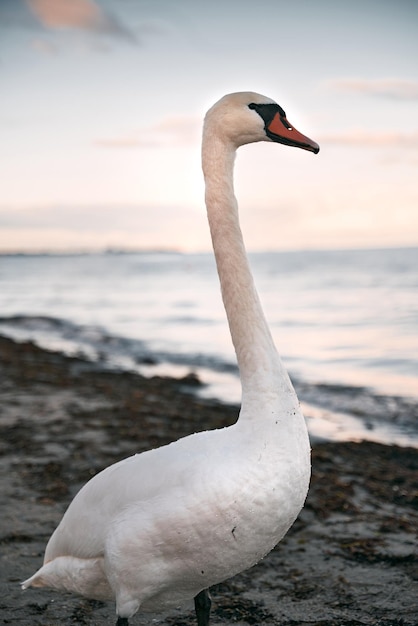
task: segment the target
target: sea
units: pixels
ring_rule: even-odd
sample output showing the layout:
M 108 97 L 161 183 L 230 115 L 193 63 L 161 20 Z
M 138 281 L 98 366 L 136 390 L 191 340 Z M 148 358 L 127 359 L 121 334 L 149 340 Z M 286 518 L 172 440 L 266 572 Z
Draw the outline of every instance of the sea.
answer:
M 355 441 L 368 440 L 394 445 L 418 447 L 418 248 L 360 250 L 261 252 L 248 255 L 263 307 L 277 347 L 295 385 L 313 440 Z M 239 405 L 241 391 L 236 362 L 222 303 L 213 255 L 209 253 L 181 253 L 172 251 L 129 252 L 107 251 L 102 253 L 58 254 L 21 254 L 0 256 L 0 333 L 19 341 L 31 340 L 42 347 L 86 358 L 99 368 L 136 371 L 146 376 L 170 376 L 183 379 L 185 391 Z M 189 386 L 186 381 L 197 380 L 202 384 Z

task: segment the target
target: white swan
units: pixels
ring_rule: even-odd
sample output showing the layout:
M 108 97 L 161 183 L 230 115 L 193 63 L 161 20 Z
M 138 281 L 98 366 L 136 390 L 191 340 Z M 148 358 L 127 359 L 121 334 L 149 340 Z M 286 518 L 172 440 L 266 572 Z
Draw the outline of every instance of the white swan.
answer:
M 117 625 L 124 626 L 138 610 L 162 610 L 195 597 L 198 626 L 209 625 L 210 600 L 206 589 L 252 566 L 265 556 L 281 539 L 295 520 L 305 501 L 310 477 L 310 447 L 305 424 L 295 392 L 274 346 L 252 279 L 241 234 L 233 188 L 233 166 L 236 149 L 243 144 L 260 141 L 273 141 L 318 152 L 318 145 L 294 129 L 288 122 L 282 108 L 273 101 L 254 93 L 237 93 L 225 96 L 208 111 L 204 125 L 202 154 L 208 216 L 224 303 L 238 362 L 242 384 L 242 406 L 237 423 L 227 428 L 193 434 L 169 445 L 139 454 L 112 465 L 91 479 L 77 494 L 48 543 L 43 567 L 22 584 L 23 588 L 44 586 L 77 593 L 91 598 L 116 600 Z

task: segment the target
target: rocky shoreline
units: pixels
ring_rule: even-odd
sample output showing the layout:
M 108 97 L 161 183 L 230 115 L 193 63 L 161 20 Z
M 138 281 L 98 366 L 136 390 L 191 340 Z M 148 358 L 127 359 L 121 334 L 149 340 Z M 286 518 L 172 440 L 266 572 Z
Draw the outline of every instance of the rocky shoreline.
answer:
M 36 626 L 115 624 L 114 604 L 101 603 L 46 590 L 21 591 L 19 584 L 40 566 L 46 543 L 76 491 L 92 476 L 109 464 L 134 453 L 161 445 L 195 431 L 226 426 L 236 420 L 237 408 L 197 398 L 185 390 L 197 381 L 191 377 L 183 380 L 155 377 L 148 380 L 136 374 L 100 371 L 84 360 L 41 349 L 29 342 L 19 343 L 0 336 L 0 500 L 0 623 Z M 292 529 L 275 550 L 254 568 L 212 589 L 213 603 L 213 626 L 224 624 L 243 626 L 254 624 L 277 625 L 352 626 L 356 625 L 411 626 L 418 625 L 418 450 L 365 442 L 361 443 L 316 443 L 313 448 L 313 477 L 306 505 Z M 167 615 L 137 614 L 131 624 L 169 624 L 180 626 L 195 624 L 193 612 L 187 608 Z

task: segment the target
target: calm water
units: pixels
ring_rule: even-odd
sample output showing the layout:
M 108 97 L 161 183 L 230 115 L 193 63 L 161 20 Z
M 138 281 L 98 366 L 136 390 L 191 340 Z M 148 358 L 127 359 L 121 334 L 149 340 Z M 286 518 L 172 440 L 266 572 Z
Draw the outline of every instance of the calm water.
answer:
M 191 371 L 197 372 L 206 385 L 201 393 L 234 402 L 239 402 L 240 389 L 212 254 L 151 253 L 147 254 L 109 254 L 66 256 L 0 256 L 0 332 L 21 339 L 32 338 L 44 346 L 72 353 L 82 352 L 90 358 L 112 367 L 138 369 L 147 374 L 161 373 L 181 376 Z M 418 249 L 395 249 L 391 250 L 264 253 L 250 255 L 250 260 L 262 302 L 277 346 L 297 386 L 316 435 L 344 438 L 359 436 L 401 442 L 414 439 L 417 426 L 414 415 L 400 419 L 402 428 L 378 420 L 378 406 L 367 411 L 376 411 L 372 428 L 356 406 L 361 395 L 380 403 L 382 396 L 391 396 L 398 408 L 409 398 L 418 399 Z M 334 399 L 336 388 L 343 393 L 341 403 Z M 156 364 L 144 365 L 150 355 Z M 389 427 L 396 430 L 386 435 L 381 433 Z M 357 408 L 350 407 L 350 397 Z

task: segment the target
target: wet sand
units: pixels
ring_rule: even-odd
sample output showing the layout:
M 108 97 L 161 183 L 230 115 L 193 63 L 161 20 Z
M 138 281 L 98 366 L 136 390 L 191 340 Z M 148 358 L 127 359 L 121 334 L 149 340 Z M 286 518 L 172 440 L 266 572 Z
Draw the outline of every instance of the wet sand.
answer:
M 39 349 L 31 343 L 18 344 L 0 336 L 0 559 L 0 623 L 24 626 L 87 625 L 115 624 L 114 604 L 98 602 L 47 590 L 20 590 L 19 582 L 29 576 L 41 565 L 45 544 L 75 493 L 91 476 L 117 460 L 149 448 L 159 446 L 195 431 L 222 427 L 235 421 L 238 408 L 198 399 L 184 389 L 198 383 L 193 377 L 182 381 L 159 378 L 145 379 L 135 374 L 100 371 L 88 362 Z M 341 625 L 418 626 L 418 450 L 365 443 L 318 443 L 313 446 L 313 473 L 311 487 L 305 508 L 286 538 L 256 567 L 212 589 L 213 604 L 212 625 L 233 624 L 240 626 L 255 624 L 290 626 L 301 625 L 332 626 Z M 166 624 L 181 626 L 196 624 L 192 610 L 184 609 L 165 615 L 137 614 L 131 625 Z

